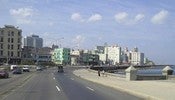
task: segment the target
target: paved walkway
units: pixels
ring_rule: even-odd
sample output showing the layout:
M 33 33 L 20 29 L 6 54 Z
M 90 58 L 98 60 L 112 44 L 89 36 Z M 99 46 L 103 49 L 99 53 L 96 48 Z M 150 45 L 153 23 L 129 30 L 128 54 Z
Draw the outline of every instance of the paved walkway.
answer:
M 80 77 L 96 83 L 97 83 L 114 88 L 115 88 L 122 91 L 127 92 L 131 94 L 145 98 L 147 100 L 175 100 L 175 80 L 169 81 L 135 81 L 127 81 L 125 78 L 108 75 L 107 76 L 98 76 L 97 72 L 86 70 L 88 69 L 79 69 L 74 71 L 74 74 Z

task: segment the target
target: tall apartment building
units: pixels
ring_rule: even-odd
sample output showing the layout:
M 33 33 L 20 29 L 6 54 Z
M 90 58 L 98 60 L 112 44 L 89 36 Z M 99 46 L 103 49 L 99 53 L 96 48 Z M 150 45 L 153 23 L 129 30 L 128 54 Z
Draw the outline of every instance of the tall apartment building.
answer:
M 107 62 L 108 62 L 113 65 L 116 65 L 121 63 L 121 47 L 117 46 L 108 46 L 106 47 L 105 48 L 105 54 L 107 54 Z
M 130 63 L 134 65 L 143 65 L 144 63 L 144 53 L 136 52 L 131 52 L 131 56 Z
M 122 63 L 125 64 L 139 65 L 143 65 L 144 63 L 144 53 L 139 52 L 138 48 L 136 46 L 135 49 L 134 47 L 132 51 L 127 50 L 129 49 L 127 48 L 126 47 L 122 53 Z
M 22 30 L 15 27 L 11 25 L 6 25 L 2 28 L 0 28 L 0 62 L 3 63 L 17 64 L 20 63 L 21 59 L 21 48 L 22 42 L 21 44 L 22 34 Z
M 32 36 L 28 36 L 24 38 L 24 46 L 26 46 L 38 48 L 42 48 L 43 46 L 43 39 L 41 38 L 37 35 L 30 35 Z

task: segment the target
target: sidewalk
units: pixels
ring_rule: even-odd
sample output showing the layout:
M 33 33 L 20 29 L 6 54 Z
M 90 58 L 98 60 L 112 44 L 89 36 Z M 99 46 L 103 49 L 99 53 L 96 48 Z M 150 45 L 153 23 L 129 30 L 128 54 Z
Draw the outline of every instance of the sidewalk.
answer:
M 125 92 L 141 97 L 145 98 L 147 100 L 175 100 L 175 80 L 172 80 L 172 82 L 164 80 L 165 81 L 157 81 L 159 80 L 153 81 L 128 81 L 123 78 L 115 76 L 108 75 L 107 77 L 103 76 L 98 76 L 97 72 L 91 71 L 86 70 L 88 69 L 79 69 L 74 71 L 74 74 L 84 79 L 107 86 L 117 89 L 121 91 Z

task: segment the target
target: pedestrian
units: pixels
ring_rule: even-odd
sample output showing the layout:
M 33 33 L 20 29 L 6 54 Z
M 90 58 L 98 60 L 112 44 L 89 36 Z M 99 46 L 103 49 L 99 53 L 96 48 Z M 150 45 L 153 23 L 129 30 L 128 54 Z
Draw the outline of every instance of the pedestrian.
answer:
M 98 70 L 98 76 L 100 76 L 100 70 Z
M 103 77 L 105 75 L 105 71 L 103 69 L 102 73 Z

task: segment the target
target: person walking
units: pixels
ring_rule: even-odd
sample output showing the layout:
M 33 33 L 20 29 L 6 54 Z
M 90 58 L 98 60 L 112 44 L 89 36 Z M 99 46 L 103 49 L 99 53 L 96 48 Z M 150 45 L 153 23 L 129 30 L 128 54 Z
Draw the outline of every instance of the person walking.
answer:
M 100 76 L 100 70 L 98 70 L 98 76 Z

